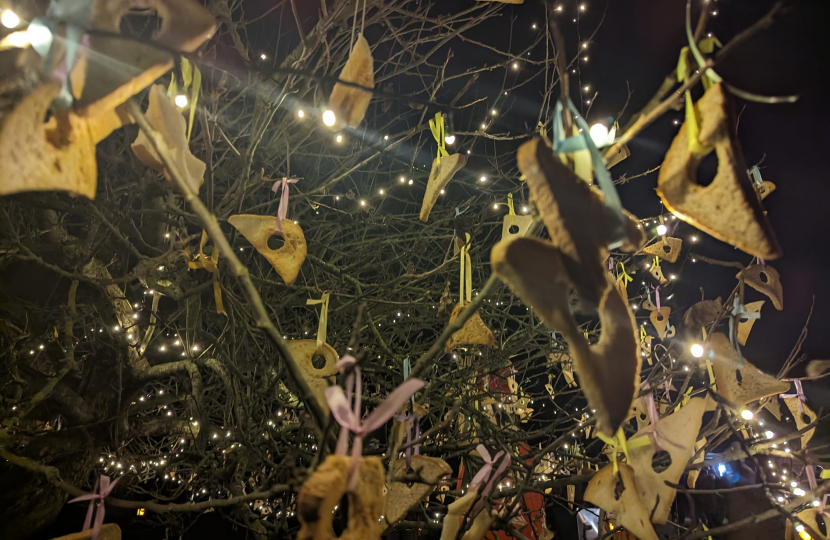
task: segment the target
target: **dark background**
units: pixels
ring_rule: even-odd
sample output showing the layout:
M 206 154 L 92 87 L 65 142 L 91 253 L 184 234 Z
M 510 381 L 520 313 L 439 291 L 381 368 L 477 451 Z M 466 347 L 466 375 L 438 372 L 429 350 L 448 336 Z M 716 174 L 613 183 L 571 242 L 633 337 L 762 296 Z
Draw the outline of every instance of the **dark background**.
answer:
M 763 177 L 779 187 L 764 203 L 785 255 L 771 264 L 780 272 L 784 291 L 784 311 L 776 312 L 768 301 L 743 352 L 752 362 L 769 372 L 776 373 L 797 340 L 815 297 L 815 310 L 803 351 L 811 358 L 830 358 L 830 284 L 825 276 L 830 257 L 826 230 L 830 203 L 825 157 L 830 151 L 830 107 L 825 99 L 828 63 L 827 24 L 830 20 L 830 1 L 791 2 L 792 11 L 736 50 L 716 69 L 727 81 L 747 91 L 769 95 L 800 94 L 799 102 L 788 106 L 738 102 L 736 109 L 741 110 L 739 134 L 748 166 L 761 162 Z M 571 89 L 577 99 L 584 84 L 599 92 L 588 121 L 617 116 L 627 100 L 627 81 L 633 93 L 627 114 L 640 110 L 676 63 L 679 49 L 685 45 L 685 0 L 586 0 L 582 2 L 562 0 L 565 11 L 562 21 L 569 49 L 573 49 L 605 19 L 588 48 L 589 62 L 581 63 Z M 704 286 L 706 298 L 726 297 L 735 285 L 734 270 L 700 263 L 679 265 L 669 267 L 681 276 L 670 304 L 677 315 L 700 298 L 699 287 Z M 673 112 L 654 124 L 629 145 L 633 155 L 612 171 L 614 176 L 639 174 L 660 164 L 677 129 L 672 120 L 682 120 L 682 112 Z M 531 24 L 544 24 L 544 9 L 538 0 L 527 0 L 522 6 L 507 6 L 499 24 L 488 23 L 477 30 L 483 40 L 516 50 L 532 41 Z M 721 0 L 710 4 L 718 13 L 707 28 L 724 43 L 765 14 L 775 2 L 771 0 Z M 656 173 L 633 180 L 620 189 L 623 205 L 641 218 L 664 212 L 655 191 Z M 539 99 L 531 86 L 517 93 L 503 106 L 511 112 L 497 120 L 501 126 L 520 132 L 535 120 Z M 675 234 L 686 240 L 695 232 L 703 238 L 694 250 L 709 257 L 748 263 L 751 257 L 680 223 Z M 244 530 L 235 532 L 215 513 L 201 516 L 185 538 L 244 537 Z M 38 537 L 50 538 L 79 530 L 86 505 L 66 506 L 56 524 Z M 277 25 L 293 31 L 294 19 L 274 13 L 261 22 L 261 29 L 250 32 L 251 39 L 263 38 L 263 48 Z M 148 529 L 133 523 L 124 538 L 166 538 L 164 529 Z M 310 0 L 297 2 L 307 31 L 314 24 L 319 4 Z M 819 382 L 805 389 L 816 408 L 830 404 L 830 396 Z M 439 8 L 447 11 L 469 7 L 474 0 L 440 1 Z M 107 512 L 107 520 L 128 522 L 131 516 L 114 508 Z M 245 2 L 248 16 L 256 16 L 258 4 Z M 747 302 L 765 298 L 758 293 L 747 289 Z M 573 23 L 580 3 L 586 4 L 586 11 Z M 491 81 L 494 89 L 501 84 L 501 72 Z M 514 33 L 506 30 L 515 16 Z M 488 89 L 488 80 L 481 80 L 482 92 Z M 270 7 L 270 2 L 261 1 L 262 11 Z M 149 515 L 143 525 L 151 526 L 153 519 Z M 458 54 L 455 62 L 463 62 L 464 54 Z M 481 48 L 469 52 L 484 56 Z

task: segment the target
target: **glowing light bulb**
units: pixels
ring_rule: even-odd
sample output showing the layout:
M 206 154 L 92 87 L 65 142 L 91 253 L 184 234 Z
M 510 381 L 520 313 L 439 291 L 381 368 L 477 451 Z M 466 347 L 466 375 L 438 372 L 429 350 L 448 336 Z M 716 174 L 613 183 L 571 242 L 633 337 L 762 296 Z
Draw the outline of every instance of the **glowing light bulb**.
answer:
M 261 60 L 266 60 L 267 56 L 267 55 L 263 53 L 263 54 L 260 55 Z
M 303 117 L 304 119 L 305 114 L 304 110 L 301 109 L 297 111 L 297 116 L 302 119 Z
M 773 432 L 769 430 L 768 430 L 764 432 L 764 434 L 767 439 L 771 439 L 775 436 Z
M 323 113 L 322 118 L 323 122 L 326 126 L 331 127 L 335 125 L 336 121 L 336 117 L 333 111 L 327 109 Z
M 805 495 L 807 493 L 801 488 L 795 488 L 792 493 L 798 497 L 801 497 Z
M 516 62 L 515 61 L 512 65 L 512 67 L 514 70 L 518 70 L 519 68 L 519 64 Z
M 586 6 L 585 4 L 581 4 L 579 8 L 581 12 L 586 10 Z
M 175 97 L 174 102 L 177 107 L 182 108 L 186 107 L 188 103 L 188 99 L 186 95 L 182 94 L 180 94 Z
M 498 205 L 497 203 L 493 205 L 494 209 L 498 209 Z
M 745 409 L 741 411 L 741 417 L 745 420 L 749 421 L 750 419 L 751 421 L 754 416 L 754 415 L 752 411 L 748 409 Z
M 693 243 L 698 241 L 698 237 L 695 235 L 694 234 L 691 238 L 691 240 Z
M 533 23 L 535 24 L 532 24 L 532 29 L 536 29 L 537 28 L 537 24 Z
M 341 143 L 343 139 L 342 135 L 338 134 L 336 137 L 336 141 L 337 143 Z
M 360 203 L 361 206 L 365 206 L 366 205 L 366 201 L 365 200 L 361 200 Z
M 453 135 L 446 135 L 444 139 L 446 144 L 451 145 L 455 143 L 456 137 Z
M 5 28 L 12 29 L 16 28 L 20 23 L 20 19 L 18 15 L 14 12 L 10 10 L 3 10 L 2 15 L 0 15 L 0 22 Z
M 497 113 L 498 112 L 494 109 L 493 108 L 490 112 L 492 116 L 495 116 Z
M 597 123 L 592 125 L 589 132 L 592 139 L 595 145 L 600 146 L 606 145 L 608 141 L 609 133 L 608 127 L 601 123 Z
M 443 189 L 441 189 L 440 192 L 441 195 L 445 194 L 445 190 Z
M 522 212 L 525 213 L 527 213 L 529 211 L 528 207 L 524 206 L 522 208 Z
M 705 351 L 703 346 L 699 343 L 695 343 L 690 347 L 690 351 L 693 357 L 697 358 L 701 358 L 704 354 Z
M 380 195 L 384 195 L 384 193 L 385 193 L 383 189 L 380 189 L 379 192 Z
M 479 180 L 481 181 L 479 182 L 485 182 L 486 180 L 486 176 L 481 176 Z
M 667 228 L 668 227 L 663 224 L 661 224 L 657 226 L 656 230 L 658 235 L 665 235 L 667 232 Z

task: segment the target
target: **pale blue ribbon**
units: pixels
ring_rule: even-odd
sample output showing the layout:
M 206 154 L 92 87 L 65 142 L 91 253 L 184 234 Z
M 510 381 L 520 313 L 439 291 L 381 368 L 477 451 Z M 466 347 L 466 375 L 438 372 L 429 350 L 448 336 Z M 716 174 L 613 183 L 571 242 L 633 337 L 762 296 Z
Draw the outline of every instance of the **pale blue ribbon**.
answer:
M 558 100 L 555 107 L 553 118 L 553 148 L 558 153 L 568 154 L 587 149 L 590 153 L 593 167 L 598 185 L 604 195 L 604 200 L 608 216 L 614 225 L 609 244 L 609 249 L 614 249 L 620 246 L 625 242 L 626 236 L 623 222 L 621 201 L 608 171 L 603 157 L 590 135 L 590 128 L 587 123 L 578 112 L 572 101 L 568 98 L 568 108 L 572 113 L 577 126 L 581 131 L 579 135 L 565 137 L 562 115 L 563 109 L 562 102 Z

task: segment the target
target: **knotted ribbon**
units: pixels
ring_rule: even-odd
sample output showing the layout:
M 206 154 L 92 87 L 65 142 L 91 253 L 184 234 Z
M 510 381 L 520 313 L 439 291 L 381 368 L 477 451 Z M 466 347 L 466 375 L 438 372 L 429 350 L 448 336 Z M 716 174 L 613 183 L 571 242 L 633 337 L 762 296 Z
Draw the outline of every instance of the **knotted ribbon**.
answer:
M 567 138 L 564 137 L 564 126 L 562 118 L 563 110 L 563 104 L 561 100 L 557 100 L 553 116 L 553 149 L 560 154 L 570 154 L 587 149 L 591 157 L 591 162 L 598 185 L 604 196 L 604 201 L 609 219 L 612 226 L 611 240 L 608 247 L 613 250 L 623 244 L 626 238 L 625 230 L 622 213 L 622 207 L 620 199 L 607 168 L 603 157 L 590 135 L 590 128 L 585 120 L 579 113 L 572 101 L 568 97 L 567 106 L 572 114 L 580 133 Z
M 435 114 L 434 120 L 429 120 L 429 124 L 430 130 L 437 143 L 437 151 L 436 162 L 440 164 L 441 157 L 445 157 L 449 155 L 446 149 L 445 142 L 445 123 L 443 115 L 441 112 Z
M 481 457 L 485 461 L 482 467 L 473 478 L 468 489 L 472 490 L 476 489 L 486 481 L 488 482 L 480 492 L 482 498 L 486 497 L 492 490 L 494 482 L 509 466 L 511 462 L 511 456 L 501 450 L 491 459 L 490 453 L 484 445 L 479 444 L 476 449 Z M 493 467 L 504 454 L 504 457 L 492 475 L 491 474 Z
M 660 439 L 674 446 L 679 447 L 678 445 L 667 438 L 661 433 L 658 426 L 659 416 L 653 394 L 648 381 L 644 381 L 642 387 L 647 392 L 643 396 L 643 400 L 645 404 L 648 417 L 651 425 L 645 428 L 629 441 L 629 446 L 637 444 L 634 439 L 638 439 L 643 436 L 647 436 L 651 440 L 656 452 L 663 449 L 658 439 Z
M 92 540 L 97 540 L 104 521 L 105 513 L 105 506 L 104 501 L 114 488 L 120 478 L 110 482 L 110 478 L 103 474 L 96 482 L 92 493 L 71 499 L 68 503 L 72 503 L 86 501 L 90 501 L 84 524 L 82 531 L 89 530 L 92 526 Z M 93 515 L 95 512 L 95 519 L 93 524 Z M 99 511 L 95 511 L 97 505 Z
M 275 228 L 275 232 L 282 234 L 282 222 L 287 216 L 289 197 L 289 184 L 298 182 L 299 178 L 287 178 L 287 177 L 276 181 L 272 186 L 271 191 L 276 193 L 281 186 L 280 204 L 279 202 L 277 220 L 277 224 Z
M 618 261 L 616 265 L 617 271 L 617 278 L 618 288 L 626 289 L 629 284 L 633 282 L 633 278 L 628 274 L 622 261 Z M 611 263 L 609 258 L 609 260 L 609 266 Z
M 780 397 L 785 399 L 794 397 L 798 398 L 798 402 L 800 413 L 804 414 L 804 408 L 803 403 L 806 402 L 806 398 L 803 392 L 803 388 L 800 379 L 796 378 L 794 381 L 796 389 L 796 394 L 781 394 Z
M 354 491 L 357 484 L 357 471 L 362 453 L 364 436 L 384 425 L 410 397 L 424 386 L 424 381 L 416 378 L 407 379 L 386 398 L 365 420 L 361 423 L 361 410 L 362 400 L 359 368 L 355 366 L 354 372 L 347 375 L 345 383 L 346 393 L 340 386 L 332 386 L 326 389 L 325 396 L 334 418 L 342 427 L 336 449 L 337 455 L 346 455 L 349 431 L 354 434 L 351 456 L 351 462 L 348 474 L 347 491 Z M 354 366 L 356 360 L 348 354 L 337 363 L 342 375 L 349 366 Z M 355 395 L 354 408 L 350 406 L 352 391 Z

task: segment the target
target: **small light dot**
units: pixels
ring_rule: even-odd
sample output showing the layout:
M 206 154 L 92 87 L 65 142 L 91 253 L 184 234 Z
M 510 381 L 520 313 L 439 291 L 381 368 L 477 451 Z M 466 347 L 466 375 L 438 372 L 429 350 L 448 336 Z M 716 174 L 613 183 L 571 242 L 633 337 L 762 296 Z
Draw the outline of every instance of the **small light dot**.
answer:
M 365 200 L 361 200 L 360 203 L 361 206 L 365 206 L 366 205 L 366 201 Z
M 336 122 L 336 116 L 334 112 L 330 110 L 325 110 L 322 116 L 323 123 L 329 127 L 333 126 Z
M 485 182 L 487 178 L 485 177 L 487 176 L 481 176 L 479 180 L 481 181 L 479 182 Z
M 384 195 L 384 193 L 385 193 L 383 189 L 380 189 L 379 192 L 380 195 Z
M 341 143 L 343 139 L 342 135 L 338 134 L 336 137 L 336 141 L 337 143 Z
M 298 117 L 302 119 L 305 115 L 304 110 L 301 109 L 297 111 L 297 113 Z
M 516 62 L 515 61 L 512 65 L 512 67 L 514 70 L 518 70 L 519 68 L 519 64 Z

